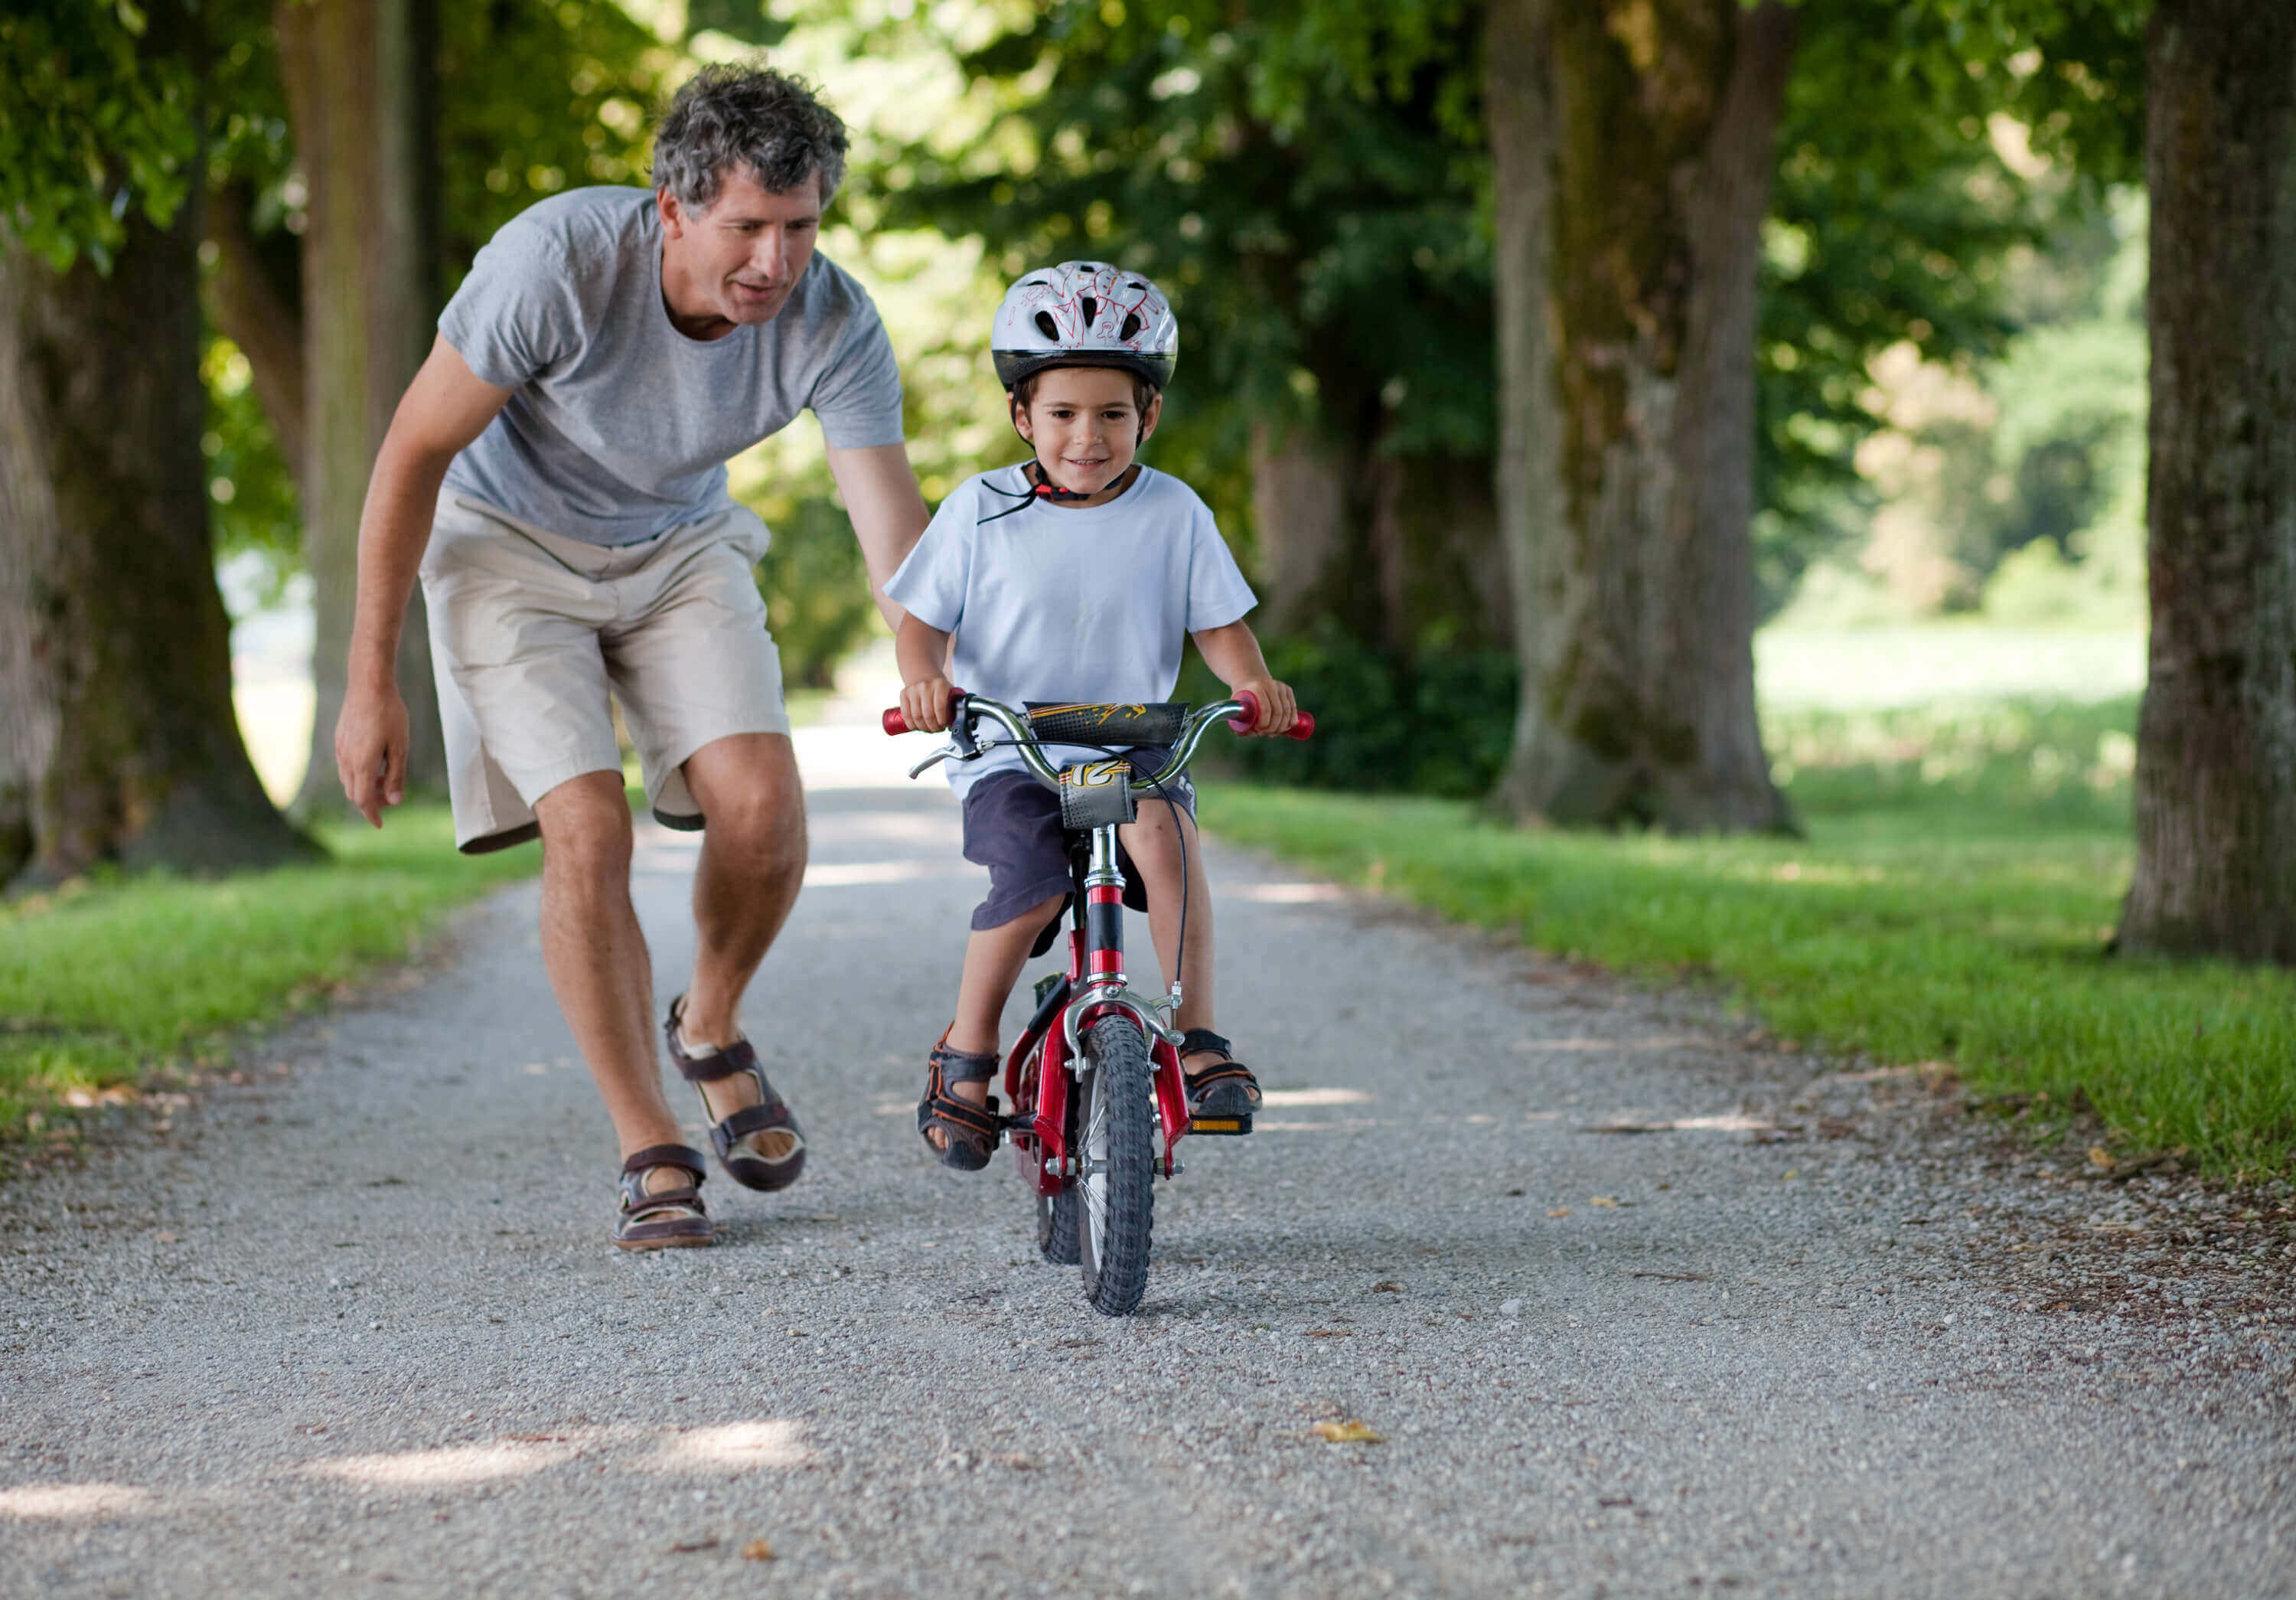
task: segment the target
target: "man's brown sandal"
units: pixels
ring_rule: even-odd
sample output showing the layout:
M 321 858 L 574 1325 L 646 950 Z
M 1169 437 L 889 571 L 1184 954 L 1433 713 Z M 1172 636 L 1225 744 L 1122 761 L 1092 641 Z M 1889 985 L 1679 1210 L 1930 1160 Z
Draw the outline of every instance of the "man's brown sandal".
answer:
M 697 1087 L 748 1073 L 754 1079 L 759 1097 L 758 1103 L 710 1120 L 710 1137 L 722 1168 L 734 1181 L 752 1189 L 771 1192 L 789 1186 L 803 1170 L 806 1146 L 802 1132 L 785 1103 L 772 1088 L 748 1039 L 741 1038 L 709 1054 L 690 1056 L 682 1045 L 682 1026 L 685 996 L 672 1002 L 664 1027 L 669 1057 L 683 1079 Z M 785 1133 L 792 1144 L 787 1153 L 778 1157 L 766 1157 L 743 1142 L 752 1135 L 776 1130 Z M 712 1116 L 704 1095 L 705 1118 Z
M 668 1145 L 642 1149 L 624 1161 L 619 1184 L 621 1204 L 613 1240 L 619 1248 L 633 1251 L 709 1245 L 715 1234 L 698 1189 L 706 1174 L 701 1153 L 680 1145 Z M 690 1173 L 690 1183 L 651 1192 L 645 1187 L 651 1173 L 665 1167 Z
M 996 1054 L 966 1052 L 947 1046 L 947 1030 L 929 1055 L 929 1079 L 916 1112 L 920 1136 L 939 1128 L 946 1142 L 935 1151 L 943 1165 L 970 1172 L 986 1168 L 1002 1136 L 1003 1125 L 996 1097 L 988 1095 L 984 1105 L 977 1105 L 947 1092 L 952 1084 L 991 1081 L 1000 1063 Z
M 1231 1058 L 1193 1072 L 1184 1072 L 1190 1118 L 1197 1131 L 1247 1133 L 1262 1098 L 1259 1086 L 1249 1068 Z M 1214 1052 L 1228 1057 L 1231 1041 L 1205 1028 L 1187 1029 L 1179 1050 L 1184 1062 L 1190 1055 Z

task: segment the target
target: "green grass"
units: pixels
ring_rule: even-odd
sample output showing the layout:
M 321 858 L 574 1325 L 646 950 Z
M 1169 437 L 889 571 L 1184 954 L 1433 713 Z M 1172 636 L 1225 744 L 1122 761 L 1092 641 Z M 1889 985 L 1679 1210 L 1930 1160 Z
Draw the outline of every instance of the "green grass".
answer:
M 2204 1172 L 2251 1177 L 2296 1169 L 2296 973 L 2274 969 L 2112 958 L 2103 950 L 2132 867 L 2128 783 L 2134 701 L 2072 707 L 2009 702 L 1871 713 L 1803 712 L 1772 718 L 1767 734 L 1809 837 L 1758 841 L 1524 832 L 1488 825 L 1464 804 L 1210 785 L 1202 802 L 1207 825 L 1346 881 L 1372 884 L 1455 918 L 1639 975 L 1712 979 L 1777 1034 L 1890 1063 L 1947 1063 L 1980 1095 L 2046 1095 L 2054 1107 L 2095 1109 L 2122 1155 L 2185 1147 Z
M 72 1112 L 221 1061 L 233 1030 L 321 1005 L 338 986 L 413 953 L 448 908 L 538 867 L 538 852 L 525 849 L 472 858 L 456 856 L 446 808 L 415 804 L 393 812 L 380 833 L 356 823 L 323 830 L 332 861 L 209 882 L 152 877 L 77 882 L 56 893 L 0 906 L 0 1147 L 68 1124 Z

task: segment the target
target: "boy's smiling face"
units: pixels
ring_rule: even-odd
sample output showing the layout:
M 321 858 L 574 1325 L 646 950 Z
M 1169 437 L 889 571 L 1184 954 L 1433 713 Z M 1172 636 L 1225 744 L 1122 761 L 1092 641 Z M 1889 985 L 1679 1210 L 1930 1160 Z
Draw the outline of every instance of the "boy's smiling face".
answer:
M 1132 464 L 1139 443 L 1154 430 L 1160 410 L 1160 394 L 1151 398 L 1144 417 L 1136 398 L 1134 377 L 1117 368 L 1058 367 L 1040 373 L 1029 406 L 1013 405 L 1015 426 L 1035 447 L 1038 465 L 1048 481 L 1072 493 L 1093 496 L 1092 505 L 1116 484 Z

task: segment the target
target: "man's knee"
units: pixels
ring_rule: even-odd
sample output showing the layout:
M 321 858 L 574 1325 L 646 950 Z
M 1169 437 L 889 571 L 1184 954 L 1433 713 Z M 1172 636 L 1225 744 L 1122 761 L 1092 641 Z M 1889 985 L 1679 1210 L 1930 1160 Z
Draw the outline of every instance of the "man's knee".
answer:
M 808 854 L 802 805 L 792 797 L 783 798 L 764 792 L 722 798 L 706 812 L 705 828 L 709 848 L 716 854 L 735 856 L 760 872 L 775 874 L 802 872 Z
M 541 828 L 546 873 L 585 880 L 626 881 L 630 866 L 634 836 L 630 813 L 619 773 L 593 773 L 572 778 L 548 792 L 534 807 Z
M 805 856 L 804 802 L 791 743 L 784 734 L 746 734 L 713 742 L 689 758 L 683 771 L 702 810 L 709 842 L 717 850 L 734 852 L 780 867 L 802 868 Z

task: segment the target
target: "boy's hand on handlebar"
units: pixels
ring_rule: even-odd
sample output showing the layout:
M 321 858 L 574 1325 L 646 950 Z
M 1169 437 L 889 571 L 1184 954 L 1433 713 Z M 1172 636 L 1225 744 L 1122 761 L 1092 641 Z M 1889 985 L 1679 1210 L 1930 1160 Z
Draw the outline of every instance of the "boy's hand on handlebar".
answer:
M 948 710 L 955 688 L 946 677 L 935 675 L 904 685 L 900 694 L 900 707 L 903 717 L 911 729 L 934 733 L 944 731 L 949 726 Z
M 1280 734 L 1291 729 L 1297 719 L 1298 712 L 1295 696 L 1290 685 L 1271 678 L 1249 679 L 1230 686 L 1232 693 L 1238 697 L 1248 692 L 1258 699 L 1259 716 L 1249 732 L 1257 737 Z

